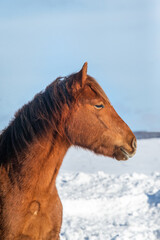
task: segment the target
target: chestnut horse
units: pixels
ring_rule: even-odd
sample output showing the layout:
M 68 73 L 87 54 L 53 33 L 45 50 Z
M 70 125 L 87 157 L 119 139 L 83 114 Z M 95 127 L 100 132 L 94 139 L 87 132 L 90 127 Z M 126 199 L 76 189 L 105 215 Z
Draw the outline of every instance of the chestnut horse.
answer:
M 15 114 L 15 118 L 4 131 L 0 134 L 0 240 L 58 240 L 62 221 L 62 205 L 56 189 L 56 178 L 63 160 L 64 156 L 71 145 L 75 145 L 92 150 L 96 153 L 115 158 L 118 160 L 126 160 L 134 155 L 136 150 L 136 138 L 130 129 L 123 120 L 119 117 L 102 89 L 98 84 L 95 79 L 87 74 L 87 63 L 85 63 L 79 72 L 64 78 L 58 78 L 45 89 L 45 91 L 36 95 L 32 101 L 25 105 Z

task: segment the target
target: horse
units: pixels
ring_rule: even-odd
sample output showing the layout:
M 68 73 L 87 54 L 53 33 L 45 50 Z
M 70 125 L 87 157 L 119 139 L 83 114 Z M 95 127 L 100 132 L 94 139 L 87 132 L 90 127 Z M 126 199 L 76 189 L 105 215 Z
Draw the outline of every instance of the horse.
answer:
M 94 78 L 87 74 L 87 63 L 85 63 L 80 71 L 63 78 L 59 77 L 49 85 L 46 89 L 35 96 L 31 101 L 16 112 L 14 118 L 2 132 L 0 136 L 0 240 L 59 240 L 62 221 L 62 204 L 56 186 L 56 179 L 64 157 L 68 149 L 73 145 L 88 149 L 98 154 L 114 158 L 118 160 L 126 160 L 135 154 L 137 145 L 135 136 L 128 126 L 120 117 L 114 109 L 105 93 L 98 83 Z

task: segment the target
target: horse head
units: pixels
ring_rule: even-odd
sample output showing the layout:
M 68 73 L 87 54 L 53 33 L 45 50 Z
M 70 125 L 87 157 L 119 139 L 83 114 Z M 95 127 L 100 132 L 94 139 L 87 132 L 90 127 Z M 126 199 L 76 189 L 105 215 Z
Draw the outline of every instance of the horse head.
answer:
M 131 130 L 127 125 L 120 117 L 115 110 L 103 90 L 94 78 L 88 75 L 87 74 L 87 63 L 85 63 L 80 71 L 72 76 L 73 77 L 67 79 L 69 88 L 70 86 L 75 100 L 73 105 L 67 118 L 65 129 L 68 138 L 72 144 L 91 150 L 98 154 L 103 154 L 103 155 L 115 158 L 118 160 L 126 160 L 131 157 L 135 154 L 137 145 L 135 136 Z

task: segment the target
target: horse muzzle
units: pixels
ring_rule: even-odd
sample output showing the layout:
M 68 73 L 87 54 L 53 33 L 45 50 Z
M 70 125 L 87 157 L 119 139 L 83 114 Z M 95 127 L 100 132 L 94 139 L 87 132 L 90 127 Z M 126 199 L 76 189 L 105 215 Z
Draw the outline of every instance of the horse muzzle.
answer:
M 123 161 L 127 160 L 135 155 L 137 147 L 137 142 L 135 137 L 134 137 L 131 144 L 131 147 L 128 147 L 133 150 L 131 151 L 127 150 L 127 148 L 122 146 L 118 147 L 117 146 L 113 156 L 115 158 L 118 160 L 122 160 Z

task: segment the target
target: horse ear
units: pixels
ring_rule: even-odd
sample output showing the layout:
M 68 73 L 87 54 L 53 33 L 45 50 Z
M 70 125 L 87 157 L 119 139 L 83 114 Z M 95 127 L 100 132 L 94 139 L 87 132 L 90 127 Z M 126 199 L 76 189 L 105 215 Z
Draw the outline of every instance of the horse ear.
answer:
M 87 72 L 88 64 L 89 63 L 85 62 L 81 70 L 82 72 L 82 88 L 84 86 L 87 78 Z
M 85 62 L 81 70 L 80 71 L 79 73 L 78 71 L 78 78 L 80 85 L 80 87 L 84 87 L 87 77 L 87 69 L 88 65 L 87 62 Z

